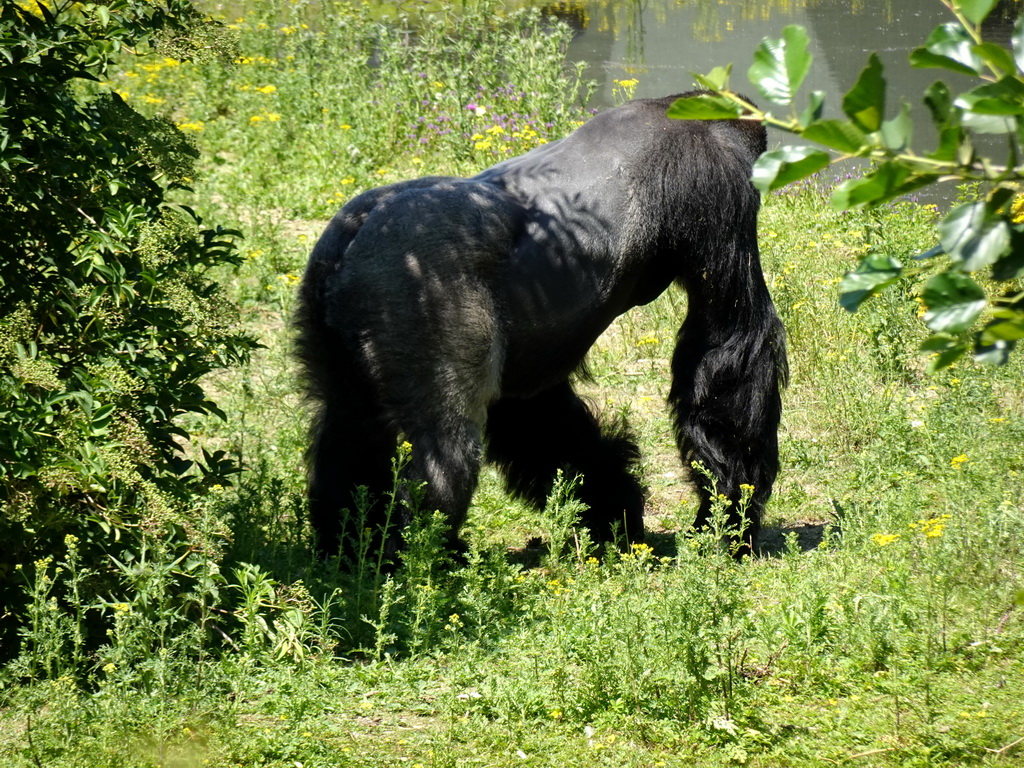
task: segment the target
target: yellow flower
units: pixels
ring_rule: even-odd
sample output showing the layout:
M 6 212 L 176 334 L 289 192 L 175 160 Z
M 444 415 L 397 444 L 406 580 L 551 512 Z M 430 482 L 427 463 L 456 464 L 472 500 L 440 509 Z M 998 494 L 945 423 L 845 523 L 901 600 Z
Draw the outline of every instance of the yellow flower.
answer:
M 273 93 L 277 90 L 275 85 L 270 84 L 266 85 L 255 88 L 257 92 L 265 94 L 269 94 Z
M 955 469 L 959 469 L 969 460 L 965 453 L 960 455 L 956 456 L 951 459 L 951 466 Z
M 1012 203 L 1011 210 L 1012 219 L 1013 223 L 1019 223 L 1024 222 L 1024 194 L 1017 196 Z
M 947 522 L 952 516 L 945 514 L 938 517 L 934 517 L 929 519 L 922 519 L 908 526 L 913 530 L 919 530 L 926 538 L 935 538 L 943 536 Z
M 886 546 L 894 542 L 900 538 L 900 534 L 888 534 L 876 533 L 871 538 L 876 545 L 882 547 Z
M 201 121 L 185 121 L 177 124 L 177 128 L 181 130 L 200 132 L 205 129 L 205 124 Z

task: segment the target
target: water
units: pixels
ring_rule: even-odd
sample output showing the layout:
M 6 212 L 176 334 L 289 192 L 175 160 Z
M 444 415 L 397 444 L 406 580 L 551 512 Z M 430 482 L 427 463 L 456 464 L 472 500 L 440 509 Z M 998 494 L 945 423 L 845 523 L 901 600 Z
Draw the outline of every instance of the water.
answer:
M 939 0 L 593 0 L 589 2 L 560 3 L 546 6 L 577 30 L 569 52 L 571 60 L 587 62 L 587 76 L 597 82 L 596 106 L 613 103 L 614 79 L 639 79 L 637 96 L 660 96 L 691 87 L 693 72 L 704 73 L 716 66 L 734 63 L 733 88 L 754 92 L 745 75 L 756 46 L 766 37 L 778 38 L 786 25 L 799 24 L 809 32 L 814 63 L 804 89 L 824 90 L 838 109 L 837 98 L 851 86 L 873 50 L 878 53 L 889 76 L 890 103 L 898 105 L 898 97 L 916 97 L 944 71 L 911 69 L 907 63 L 908 52 L 921 45 L 935 26 L 955 19 Z M 1010 2 L 1002 13 L 997 11 L 985 26 L 986 39 L 1007 44 L 1017 3 Z
M 547 4 L 547 8 L 568 22 L 577 33 L 568 53 L 572 60 L 587 63 L 586 77 L 598 83 L 591 105 L 599 108 L 615 103 L 615 80 L 637 79 L 636 96 L 661 96 L 689 89 L 694 81 L 691 72 L 704 73 L 733 62 L 732 89 L 751 95 L 767 108 L 746 76 L 755 49 L 765 37 L 779 38 L 785 25 L 798 24 L 808 30 L 814 62 L 796 106 L 802 109 L 810 89 L 826 92 L 826 116 L 841 117 L 841 96 L 853 85 L 872 51 L 877 52 L 884 66 L 887 82 L 887 118 L 898 114 L 900 101 L 909 101 L 916 134 L 912 144 L 919 153 L 933 148 L 935 133 L 920 95 L 937 79 L 945 80 L 953 89 L 966 87 L 968 81 L 946 71 L 914 69 L 906 62 L 909 52 L 922 44 L 936 26 L 955 19 L 939 0 L 593 0 Z M 1007 45 L 1019 2 L 1002 2 L 984 26 L 985 39 Z M 800 143 L 791 136 L 773 132 L 769 144 Z M 1003 140 L 991 145 L 997 159 L 1003 155 Z

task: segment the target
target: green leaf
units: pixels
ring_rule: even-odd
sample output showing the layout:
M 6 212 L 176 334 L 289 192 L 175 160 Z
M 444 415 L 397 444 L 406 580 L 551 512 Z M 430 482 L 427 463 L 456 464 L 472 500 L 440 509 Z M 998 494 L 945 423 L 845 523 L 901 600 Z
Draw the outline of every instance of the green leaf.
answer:
M 986 18 L 996 4 L 997 0 L 954 0 L 953 6 L 962 12 L 965 18 L 973 24 L 978 25 Z
M 727 90 L 733 64 L 731 63 L 724 67 L 716 67 L 710 72 L 705 75 L 695 73 L 691 73 L 698 84 L 702 87 L 712 91 L 720 91 Z
M 1014 72 L 1015 68 L 1014 58 L 1008 50 L 1002 46 L 996 43 L 985 42 L 974 46 L 973 51 L 989 66 L 995 70 L 1009 74 Z
M 909 59 L 912 66 L 918 68 L 941 68 L 967 75 L 978 75 L 985 64 L 974 48 L 974 42 L 966 30 L 958 23 L 950 22 L 934 29 L 923 47 L 918 48 L 911 52 Z
M 948 87 L 943 81 L 936 81 L 925 90 L 924 101 L 931 114 L 933 122 L 940 129 L 948 124 L 952 116 L 952 97 Z
M 930 359 L 927 368 L 928 373 L 934 373 L 951 365 L 964 355 L 968 350 L 968 345 L 963 342 L 958 342 L 947 347 L 941 352 Z
M 865 133 L 852 123 L 838 120 L 821 120 L 808 125 L 800 135 L 804 138 L 848 154 L 856 154 L 865 146 L 867 139 Z
M 700 120 L 715 119 L 733 119 L 743 114 L 743 108 L 738 104 L 725 96 L 717 94 L 700 94 L 676 100 L 669 108 L 667 112 L 668 117 L 676 119 L 696 119 Z
M 867 66 L 862 71 L 856 83 L 843 98 L 842 107 L 845 114 L 863 131 L 870 133 L 879 130 L 884 113 L 886 90 L 886 82 L 883 76 L 883 67 L 876 53 L 871 53 Z
M 981 335 L 982 344 L 989 345 L 999 341 L 1016 341 L 1024 338 L 1024 313 L 1016 313 L 1017 317 L 1010 319 L 997 319 L 987 324 Z
M 864 177 L 845 181 L 834 190 L 831 201 L 834 209 L 841 210 L 878 204 L 907 193 L 933 182 L 939 177 L 934 174 L 916 173 L 904 165 L 893 162 L 887 162 L 879 165 Z
M 954 208 L 939 225 L 940 242 L 950 257 L 963 270 L 972 272 L 994 263 L 1010 250 L 1010 229 L 1005 219 L 992 211 L 985 201 L 965 203 Z
M 992 266 L 992 278 L 998 281 L 1006 281 L 1024 277 L 1024 226 L 1019 224 L 1011 226 L 1011 241 L 1009 251 L 997 260 Z
M 826 95 L 824 91 L 812 91 L 808 96 L 808 106 L 800 116 L 800 122 L 802 126 L 807 126 L 821 119 Z
M 927 326 L 932 332 L 955 334 L 962 333 L 971 327 L 987 305 L 987 298 L 982 288 L 967 275 L 954 271 L 947 271 L 934 276 L 926 284 L 922 297 L 927 308 L 924 318 Z
M 754 61 L 748 71 L 748 77 L 764 97 L 777 104 L 786 105 L 790 104 L 808 72 L 813 58 L 808 50 L 809 39 L 805 29 L 797 25 L 790 25 L 784 28 L 781 40 L 764 39 L 755 52 Z
M 926 157 L 944 162 L 952 162 L 956 161 L 964 145 L 964 133 L 962 128 L 958 127 L 947 127 L 940 130 L 938 145 L 934 151 L 926 154 Z M 970 164 L 969 160 L 963 164 Z
M 854 312 L 868 298 L 894 283 L 901 275 L 903 266 L 897 259 L 881 254 L 873 253 L 866 256 L 855 270 L 846 273 L 839 286 L 840 292 L 840 303 L 847 311 Z
M 1024 73 L 1024 15 L 1020 15 L 1017 19 L 1014 24 L 1011 40 L 1014 60 L 1018 71 Z
M 753 184 L 763 193 L 783 187 L 792 182 L 806 177 L 828 166 L 830 162 L 830 156 L 825 152 L 809 147 L 786 146 L 779 149 L 763 153 L 754 165 L 752 177 Z
M 1019 115 L 1024 114 L 1024 84 L 1016 76 L 1005 76 L 995 83 L 985 84 L 957 97 L 954 103 L 957 107 L 980 114 L 993 115 Z
M 949 349 L 959 343 L 957 336 L 942 333 L 930 335 L 918 348 L 922 351 L 931 351 L 938 352 Z
M 883 145 L 892 152 L 901 152 L 909 146 L 913 127 L 910 115 L 910 105 L 905 102 L 901 106 L 900 114 L 882 124 L 880 132 Z
M 985 364 L 1003 366 L 1009 361 L 1009 356 L 1015 347 L 1016 341 L 997 340 L 990 344 L 986 344 L 981 341 L 982 335 L 979 335 L 975 346 L 974 358 L 977 362 Z

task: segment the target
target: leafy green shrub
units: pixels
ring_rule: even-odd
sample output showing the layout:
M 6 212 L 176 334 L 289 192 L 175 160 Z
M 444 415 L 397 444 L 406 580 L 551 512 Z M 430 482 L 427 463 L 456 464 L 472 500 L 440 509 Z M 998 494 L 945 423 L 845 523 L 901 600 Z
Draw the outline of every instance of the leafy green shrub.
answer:
M 159 3 L 115 0 L 99 6 L 64 2 L 3 4 L 0 10 L 0 326 L 0 601 L 3 605 L 0 643 L 7 653 L 24 582 L 35 583 L 34 562 L 53 556 L 61 560 L 67 535 L 92 575 L 77 598 L 87 600 L 102 586 L 111 566 L 102 553 L 119 553 L 131 538 L 125 531 L 138 526 L 153 532 L 175 522 L 188 534 L 191 502 L 233 469 L 223 452 L 192 454 L 179 415 L 219 413 L 200 385 L 203 375 L 245 359 L 254 342 L 234 328 L 235 310 L 208 275 L 212 267 L 236 261 L 233 231 L 205 227 L 190 208 L 165 202 L 166 191 L 187 183 L 198 152 L 168 120 L 143 117 L 115 94 L 87 92 L 85 82 L 103 78 L 118 52 L 172 44 L 179 53 L 189 38 L 210 42 L 191 3 L 181 0 Z

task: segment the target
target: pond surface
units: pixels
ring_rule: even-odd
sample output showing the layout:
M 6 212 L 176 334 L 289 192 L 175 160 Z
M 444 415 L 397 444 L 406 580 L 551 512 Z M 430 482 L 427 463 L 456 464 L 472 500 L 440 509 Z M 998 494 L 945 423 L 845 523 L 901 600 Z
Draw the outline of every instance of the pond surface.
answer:
M 841 116 L 841 96 L 853 85 L 872 51 L 877 52 L 884 66 L 888 85 L 887 118 L 898 113 L 900 100 L 909 101 L 917 135 L 912 144 L 918 152 L 932 148 L 934 139 L 929 115 L 920 98 L 923 91 L 937 79 L 943 79 L 953 88 L 962 87 L 966 81 L 942 70 L 912 69 L 907 62 L 909 52 L 922 44 L 936 26 L 955 19 L 939 0 L 595 0 L 546 4 L 546 9 L 568 22 L 577 33 L 568 53 L 573 61 L 587 62 L 586 77 L 598 83 L 591 105 L 598 108 L 616 103 L 615 80 L 638 79 L 635 96 L 661 96 L 692 88 L 692 72 L 705 73 L 716 67 L 733 63 L 731 87 L 761 100 L 746 75 L 757 46 L 765 37 L 780 38 L 782 29 L 789 24 L 803 25 L 810 37 L 814 62 L 797 104 L 802 110 L 810 89 L 826 92 L 826 115 Z M 1002 3 L 985 24 L 985 39 L 1007 45 L 1020 4 L 1012 1 Z M 795 143 L 793 138 L 779 133 L 771 137 L 770 144 Z
M 693 80 L 691 72 L 705 73 L 716 66 L 734 63 L 732 86 L 738 90 L 753 90 L 745 76 L 756 47 L 766 37 L 778 38 L 786 24 L 801 24 L 810 34 L 814 64 L 804 89 L 825 90 L 832 102 L 852 85 L 871 52 L 878 53 L 888 73 L 890 100 L 896 106 L 899 96 L 916 97 L 944 71 L 911 69 L 907 63 L 908 52 L 921 45 L 935 26 L 955 19 L 939 0 L 595 0 L 547 4 L 545 8 L 569 23 L 577 33 L 569 52 L 571 60 L 588 63 L 587 76 L 598 83 L 595 105 L 612 104 L 614 79 L 639 79 L 636 96 L 658 96 L 688 88 Z M 986 39 L 1008 44 L 1016 3 L 1009 2 L 985 24 Z

